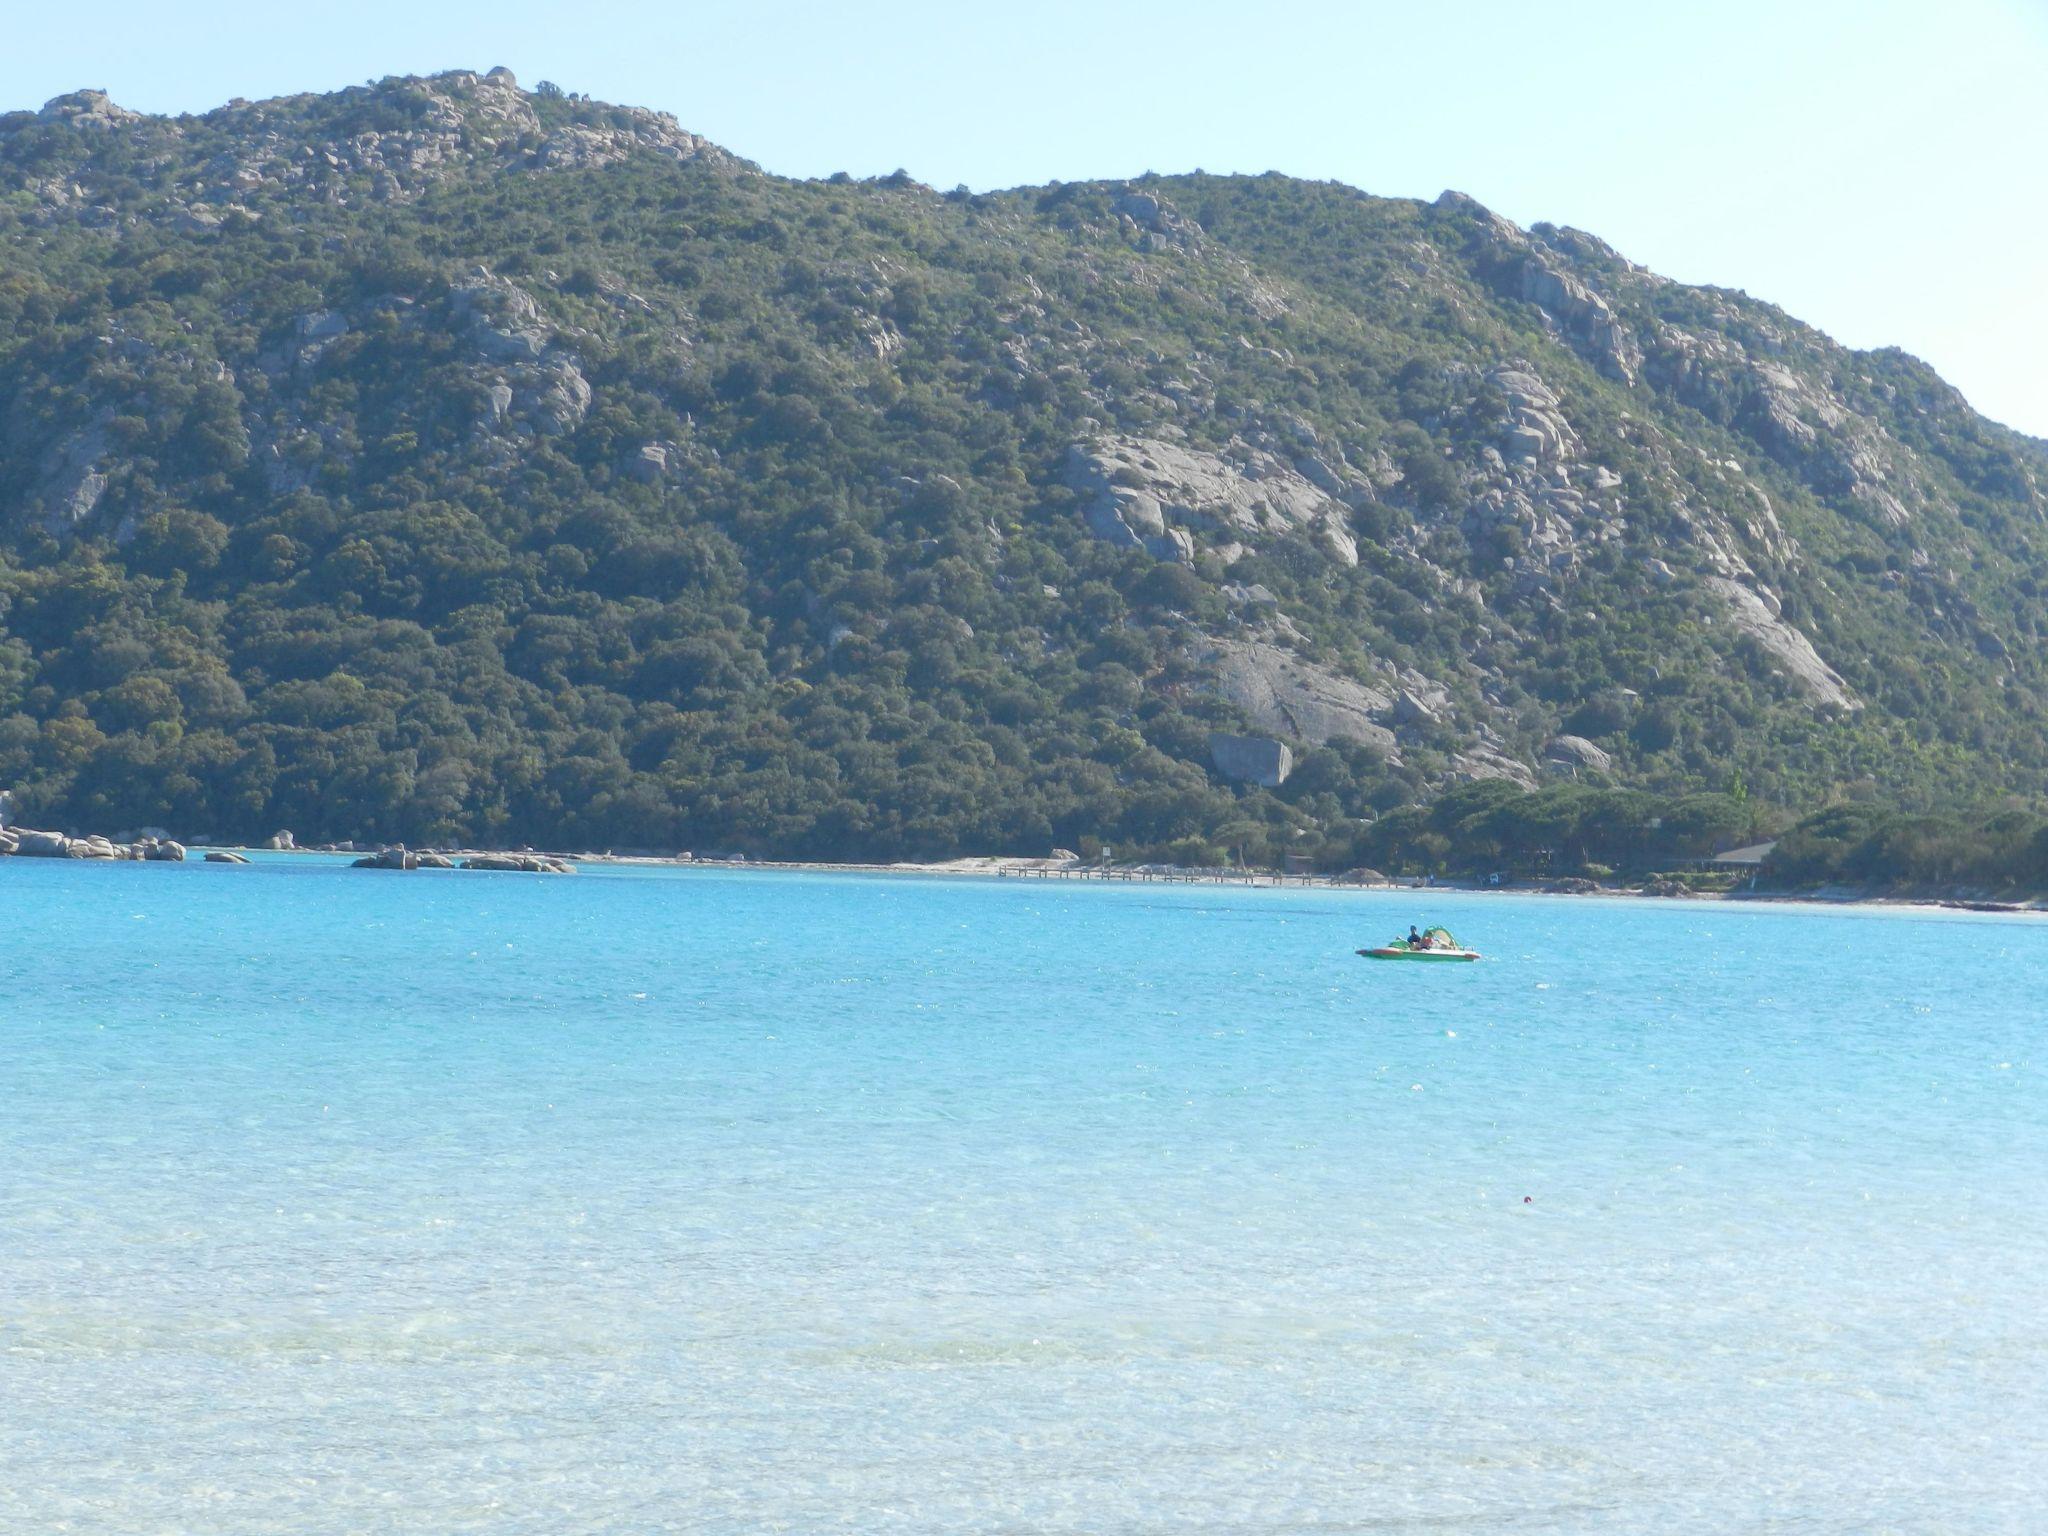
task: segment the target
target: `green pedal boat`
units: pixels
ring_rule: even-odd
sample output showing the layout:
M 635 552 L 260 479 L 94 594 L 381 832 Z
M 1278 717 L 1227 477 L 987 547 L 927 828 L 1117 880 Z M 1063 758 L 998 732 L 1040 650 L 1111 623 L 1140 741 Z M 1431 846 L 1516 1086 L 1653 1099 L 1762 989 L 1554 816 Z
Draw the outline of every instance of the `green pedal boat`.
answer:
M 1426 962 L 1459 961 L 1478 961 L 1481 957 L 1477 951 L 1460 946 L 1448 930 L 1441 927 L 1433 927 L 1423 932 L 1423 946 L 1412 948 L 1406 939 L 1397 939 L 1384 946 L 1359 949 L 1356 954 L 1372 959 Z

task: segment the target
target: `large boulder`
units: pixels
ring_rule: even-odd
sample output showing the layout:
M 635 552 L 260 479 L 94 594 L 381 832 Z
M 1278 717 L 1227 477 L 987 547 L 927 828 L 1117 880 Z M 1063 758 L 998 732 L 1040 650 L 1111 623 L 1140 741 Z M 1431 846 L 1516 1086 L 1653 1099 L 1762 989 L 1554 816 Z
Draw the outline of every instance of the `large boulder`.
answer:
M 1588 739 L 1577 735 L 1565 734 L 1553 738 L 1544 749 L 1544 760 L 1552 767 L 1569 771 L 1581 770 L 1603 774 L 1611 771 L 1611 757 L 1606 751 Z
M 272 835 L 267 841 L 266 845 L 269 849 L 279 851 L 292 851 L 296 849 L 294 834 L 288 830 L 283 830 Z
M 224 850 L 209 850 L 204 855 L 204 862 L 231 865 L 248 865 L 251 861 L 241 853 Z
M 17 838 L 16 853 L 22 856 L 63 858 L 70 856 L 71 839 L 62 833 L 27 829 L 15 829 Z
M 1283 784 L 1292 771 L 1292 752 L 1286 744 L 1271 738 L 1244 736 L 1218 732 L 1209 737 L 1211 758 L 1216 770 L 1226 778 L 1273 788 Z
M 669 467 L 667 447 L 661 443 L 651 442 L 641 446 L 636 454 L 628 463 L 628 473 L 640 483 L 647 485 L 659 485 L 667 478 Z
M 1492 746 L 1482 743 L 1471 748 L 1454 753 L 1451 761 L 1454 778 L 1463 781 L 1505 780 L 1530 791 L 1537 787 L 1536 775 L 1525 762 L 1509 756 Z
M 419 855 L 406 849 L 402 843 L 380 852 L 356 859 L 351 867 L 409 871 L 421 868 Z
M 1436 723 L 1440 720 L 1440 713 L 1431 703 L 1420 696 L 1415 690 L 1404 688 L 1397 693 L 1393 700 L 1392 709 L 1395 719 L 1403 724 Z

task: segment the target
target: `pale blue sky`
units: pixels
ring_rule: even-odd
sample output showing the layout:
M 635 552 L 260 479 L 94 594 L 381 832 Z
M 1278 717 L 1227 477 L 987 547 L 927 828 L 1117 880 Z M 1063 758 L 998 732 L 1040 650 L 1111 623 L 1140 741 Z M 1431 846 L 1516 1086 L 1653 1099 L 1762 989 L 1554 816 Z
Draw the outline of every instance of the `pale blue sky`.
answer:
M 0 110 L 91 84 L 138 110 L 204 110 L 229 98 L 335 88 L 380 75 L 501 64 L 603 99 L 657 107 L 771 170 L 798 175 L 906 169 L 931 184 L 988 187 L 1202 168 L 1338 179 L 1376 193 L 1427 197 L 1456 186 L 1522 223 L 1545 219 L 1593 230 L 1633 259 L 1678 278 L 1745 288 L 1859 346 L 1898 344 L 1928 359 L 1989 415 L 2048 437 L 2048 0 L 1728 0 L 1698 6 L 1605 0 L 1405 5 L 1308 0 L 1226 5 L 1197 0 L 982 6 L 966 3 L 692 5 L 649 1 L 357 0 L 345 6 L 103 0 L 89 10 L 0 0 Z

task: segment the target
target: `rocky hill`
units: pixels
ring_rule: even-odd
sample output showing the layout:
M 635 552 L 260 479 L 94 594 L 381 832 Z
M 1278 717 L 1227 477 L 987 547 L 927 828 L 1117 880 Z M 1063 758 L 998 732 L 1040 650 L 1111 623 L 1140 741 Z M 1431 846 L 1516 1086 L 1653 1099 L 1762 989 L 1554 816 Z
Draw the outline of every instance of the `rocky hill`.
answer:
M 86 90 L 0 122 L 0 779 L 41 824 L 445 840 L 730 847 L 827 856 L 1042 851 L 1054 841 L 1360 857 L 1370 823 L 1474 779 L 1615 793 L 1603 815 L 1718 797 L 1707 840 L 1757 808 L 1875 797 L 1908 806 L 2038 791 L 2048 760 L 2041 584 L 2048 579 L 2048 447 L 1991 424 L 1910 356 L 1855 352 L 1742 293 L 1670 283 L 1574 229 L 1516 227 L 1456 192 L 1425 204 L 1286 179 L 1183 176 L 972 195 L 912 181 L 781 180 L 649 112 L 603 105 L 492 70 L 148 118 Z

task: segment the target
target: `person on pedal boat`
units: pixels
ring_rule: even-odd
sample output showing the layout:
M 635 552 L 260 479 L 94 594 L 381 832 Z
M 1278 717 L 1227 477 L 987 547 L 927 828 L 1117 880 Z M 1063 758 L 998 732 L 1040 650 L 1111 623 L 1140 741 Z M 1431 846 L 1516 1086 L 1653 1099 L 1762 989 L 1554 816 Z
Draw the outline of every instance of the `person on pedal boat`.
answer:
M 1431 947 L 1430 940 L 1419 932 L 1412 922 L 1406 942 L 1407 948 L 1411 950 L 1425 950 Z

